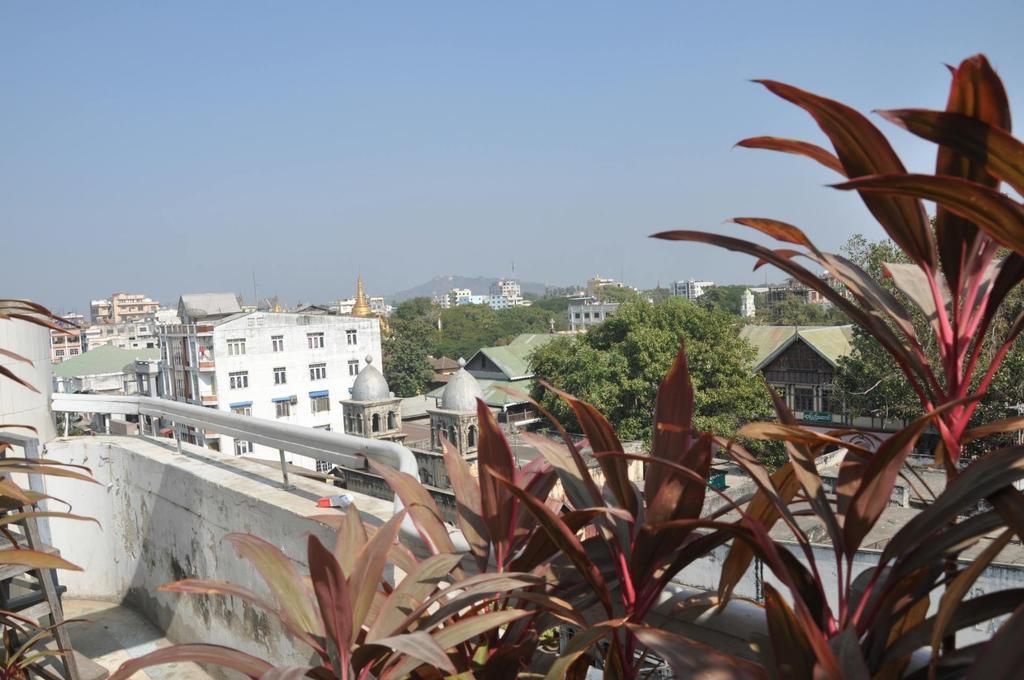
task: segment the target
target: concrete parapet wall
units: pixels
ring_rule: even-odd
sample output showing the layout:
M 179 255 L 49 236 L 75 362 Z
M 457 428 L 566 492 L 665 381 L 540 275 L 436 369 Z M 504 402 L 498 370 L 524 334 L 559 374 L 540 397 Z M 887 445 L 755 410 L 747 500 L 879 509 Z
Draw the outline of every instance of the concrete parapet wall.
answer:
M 294 490 L 283 491 L 279 472 L 267 466 L 186 445 L 179 456 L 171 441 L 167 443 L 137 438 L 108 436 L 59 439 L 47 445 L 47 456 L 91 467 L 98 485 L 62 479 L 48 479 L 48 493 L 72 503 L 72 512 L 97 518 L 103 526 L 55 519 L 51 524 L 54 542 L 66 558 L 83 567 L 83 572 L 61 572 L 60 577 L 70 596 L 123 602 L 140 612 L 175 642 L 205 642 L 232 646 L 279 664 L 305 664 L 309 659 L 306 648 L 291 641 L 273 618 L 236 598 L 156 593 L 157 586 L 176 580 L 195 577 L 226 580 L 268 595 L 256 571 L 223 538 L 231 532 L 250 532 L 274 544 L 306 570 L 307 535 L 314 533 L 330 548 L 334 543 L 332 530 L 308 517 L 337 511 L 315 508 L 316 498 L 338 492 L 335 487 L 302 478 L 291 478 Z M 392 516 L 391 502 L 353 494 L 367 521 L 380 522 Z

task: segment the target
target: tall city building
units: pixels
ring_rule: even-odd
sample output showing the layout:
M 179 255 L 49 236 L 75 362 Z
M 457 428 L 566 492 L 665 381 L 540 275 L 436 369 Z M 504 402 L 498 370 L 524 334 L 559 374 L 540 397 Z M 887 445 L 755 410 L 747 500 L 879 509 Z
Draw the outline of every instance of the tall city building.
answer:
M 178 307 L 181 324 L 160 326 L 161 388 L 164 397 L 230 412 L 316 428 L 344 431 L 340 402 L 349 399 L 354 382 L 369 358 L 379 366 L 381 362 L 381 325 L 376 315 L 355 316 L 369 308 L 364 296 L 359 295 L 351 316 L 260 311 L 242 312 L 233 293 L 183 295 Z M 279 452 L 264 446 L 182 427 L 177 434 L 187 441 L 212 446 L 222 451 L 276 460 Z M 316 462 L 297 456 L 294 462 L 312 468 Z
M 693 301 L 701 297 L 709 288 L 714 287 L 714 282 L 708 281 L 697 281 L 693 279 L 675 281 L 672 285 L 672 294 L 678 296 L 683 297 L 688 300 Z

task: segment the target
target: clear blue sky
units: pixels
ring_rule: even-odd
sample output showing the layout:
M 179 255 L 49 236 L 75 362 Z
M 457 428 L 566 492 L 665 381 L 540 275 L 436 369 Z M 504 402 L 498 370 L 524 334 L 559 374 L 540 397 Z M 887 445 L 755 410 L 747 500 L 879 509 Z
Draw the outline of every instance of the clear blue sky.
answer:
M 835 177 L 806 160 L 731 147 L 741 137 L 765 134 L 821 139 L 808 117 L 747 80 L 761 76 L 782 80 L 844 100 L 860 109 L 943 105 L 949 76 L 942 65 L 984 50 L 1007 82 L 1019 120 L 1024 124 L 1024 2 L 730 2 L 556 3 L 8 2 L 0 4 L 0 231 L 3 235 L 0 296 L 28 296 L 62 310 L 87 309 L 88 300 L 118 290 L 141 291 L 172 303 L 181 292 L 228 290 L 251 294 L 251 268 L 256 267 L 261 293 L 279 292 L 286 300 L 324 300 L 350 294 L 359 269 L 373 293 L 391 293 L 440 274 L 493 275 L 508 273 L 513 259 L 519 278 L 566 285 L 600 272 L 646 286 L 692 276 L 726 282 L 758 280 L 748 259 L 700 246 L 652 242 L 646 235 L 672 226 L 727 229 L 721 221 L 735 215 L 772 216 L 799 224 L 825 247 L 836 248 L 853 232 L 880 235 L 855 198 L 823 187 Z M 912 168 L 930 168 L 932 149 L 881 121 Z

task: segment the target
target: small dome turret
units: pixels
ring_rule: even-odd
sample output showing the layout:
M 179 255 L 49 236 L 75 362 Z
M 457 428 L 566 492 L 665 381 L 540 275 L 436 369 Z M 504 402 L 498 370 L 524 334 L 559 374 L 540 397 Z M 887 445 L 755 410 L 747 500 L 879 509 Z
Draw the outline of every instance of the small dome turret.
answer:
M 357 401 L 379 401 L 386 400 L 391 397 L 389 387 L 382 373 L 372 364 L 373 356 L 367 356 L 365 366 L 358 374 L 352 388 L 351 399 Z
M 461 357 L 459 361 L 460 369 L 452 375 L 442 393 L 440 408 L 445 410 L 465 412 L 475 412 L 477 408 L 476 399 L 484 399 L 483 392 L 475 377 L 465 369 L 466 361 Z

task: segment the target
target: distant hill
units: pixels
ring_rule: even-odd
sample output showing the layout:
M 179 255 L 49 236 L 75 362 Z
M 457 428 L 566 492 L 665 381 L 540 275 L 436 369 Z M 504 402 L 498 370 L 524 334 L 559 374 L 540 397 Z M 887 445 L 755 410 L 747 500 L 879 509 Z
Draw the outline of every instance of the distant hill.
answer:
M 387 298 L 392 305 L 416 297 L 432 297 L 445 293 L 454 288 L 468 288 L 475 294 L 488 294 L 491 284 L 496 282 L 499 278 L 457 276 L 453 275 L 444 275 L 436 277 L 418 286 L 394 293 Z M 543 295 L 547 286 L 542 283 L 519 280 L 523 294 Z

